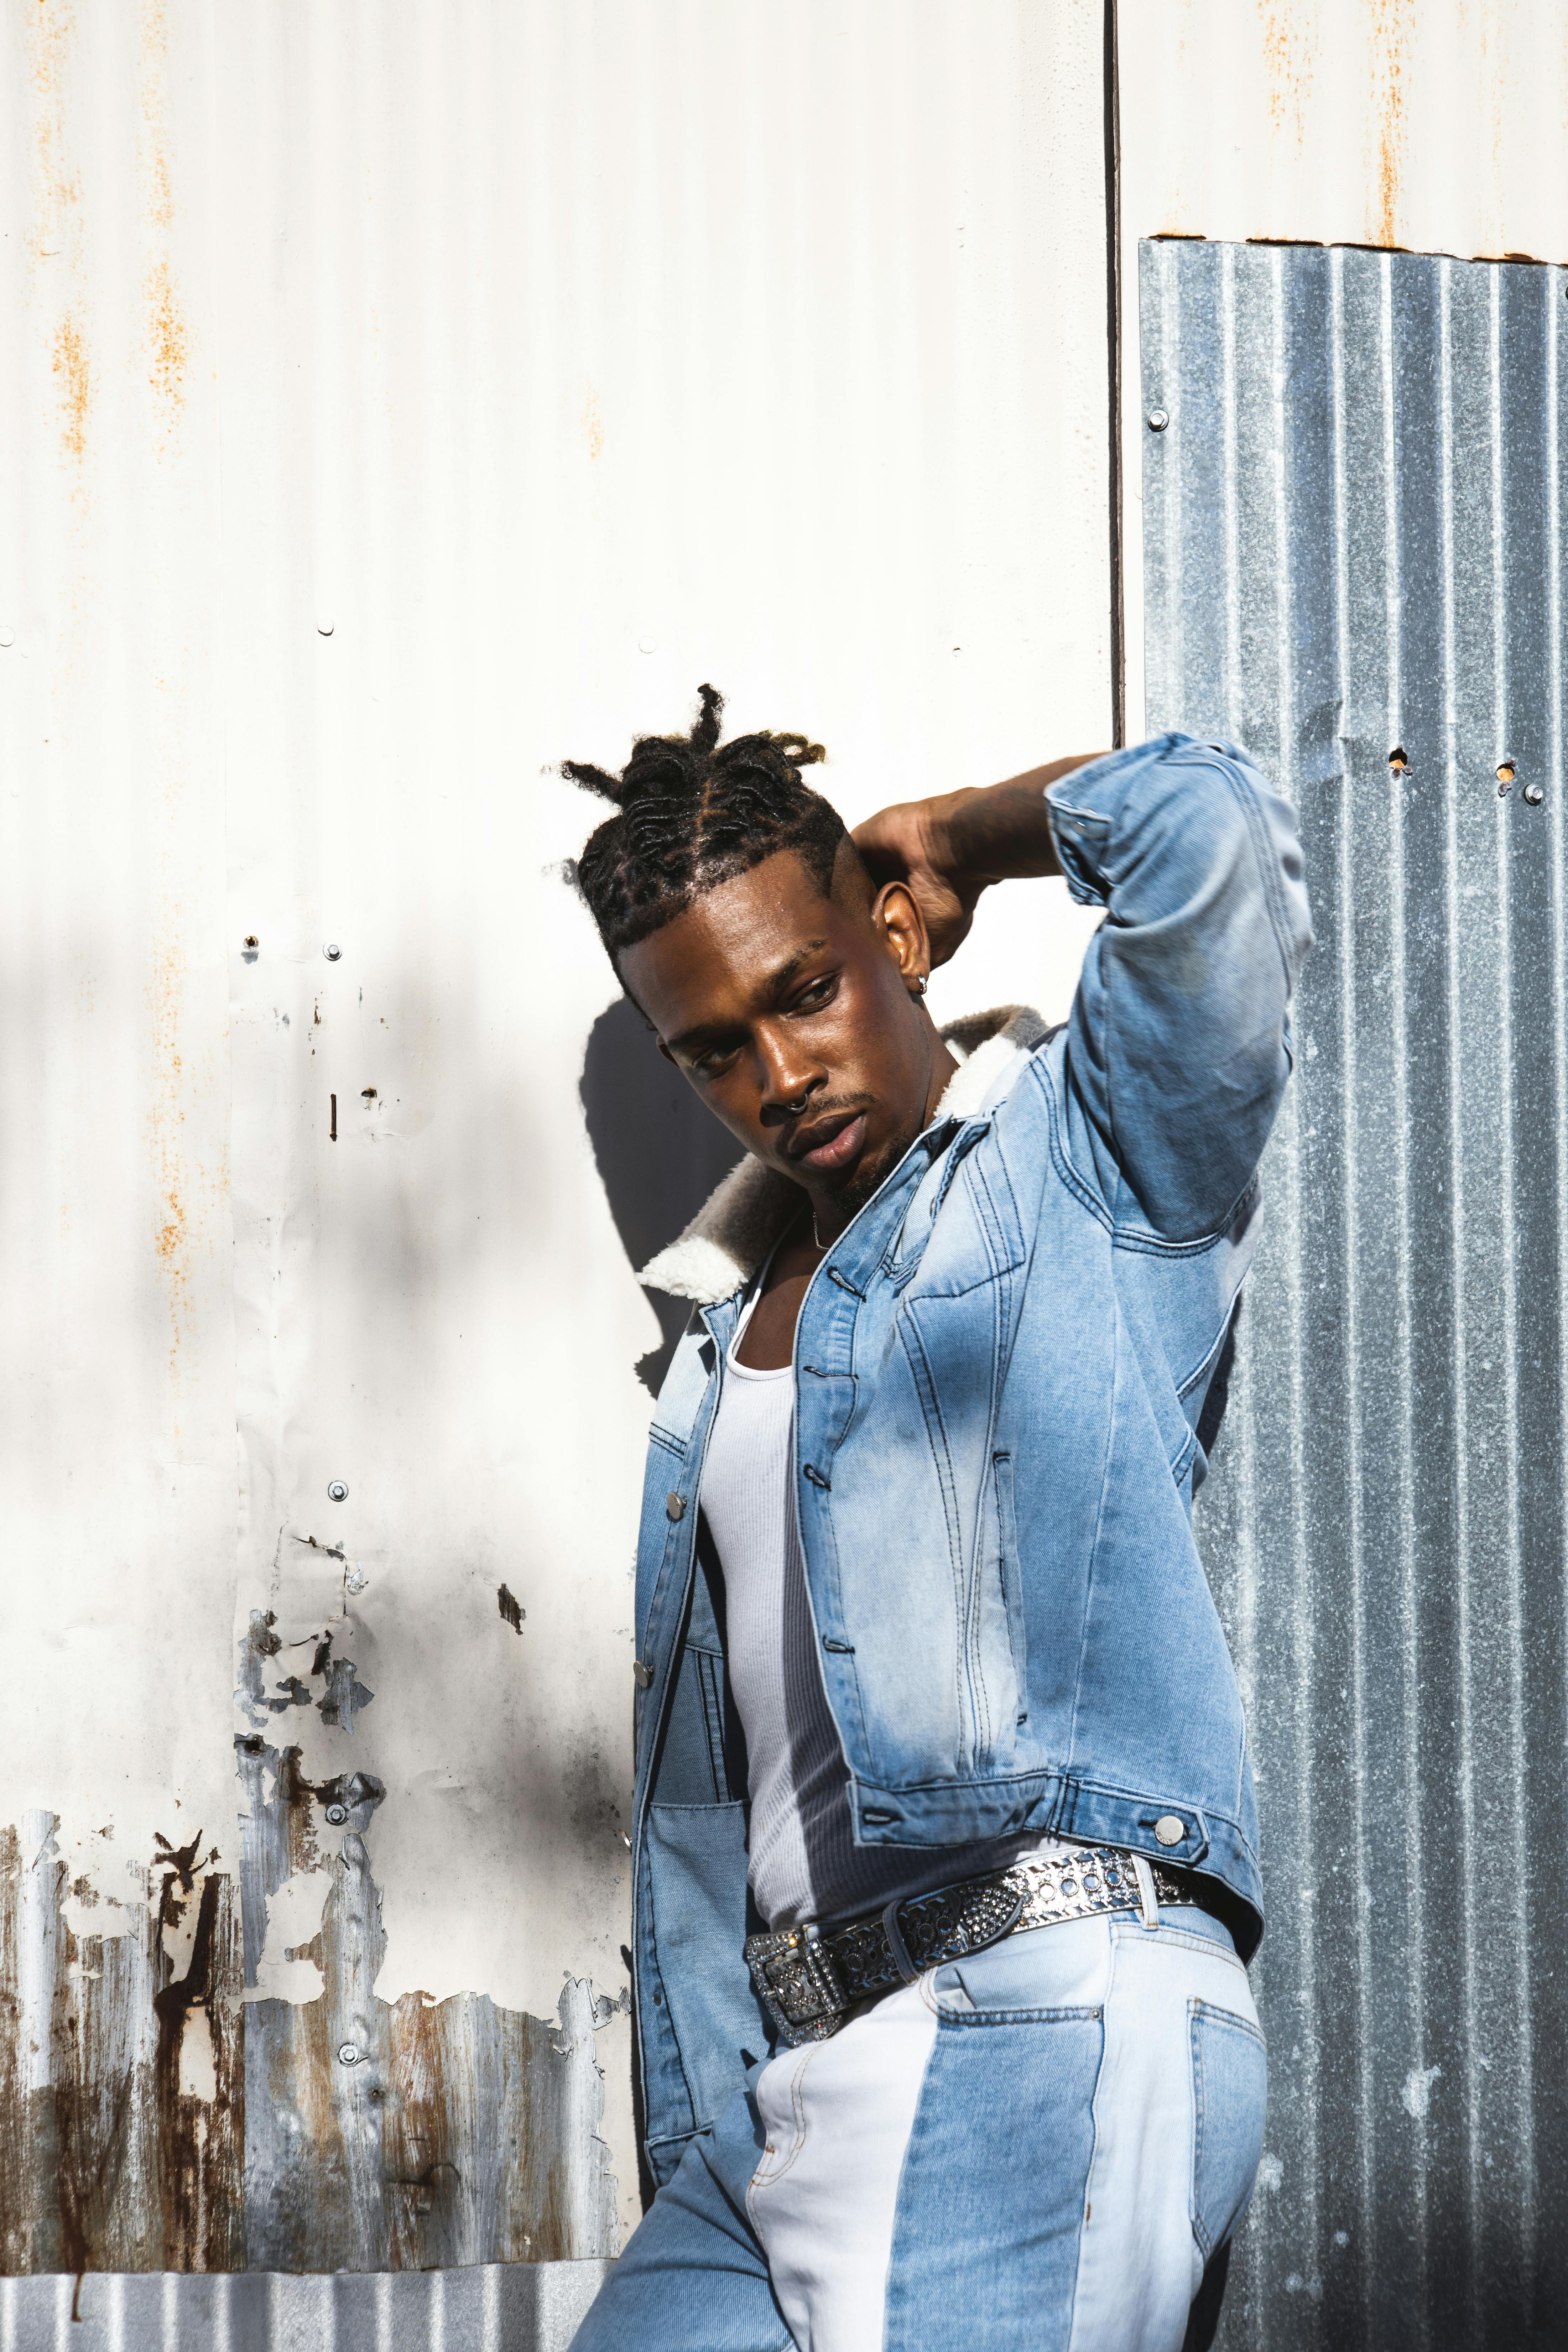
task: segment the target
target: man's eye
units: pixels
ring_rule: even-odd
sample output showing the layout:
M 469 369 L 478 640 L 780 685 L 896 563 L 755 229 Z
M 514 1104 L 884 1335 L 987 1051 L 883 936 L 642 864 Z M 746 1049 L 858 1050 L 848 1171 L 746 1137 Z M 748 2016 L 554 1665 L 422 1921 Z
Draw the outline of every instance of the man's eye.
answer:
M 708 1050 L 694 1060 L 692 1066 L 697 1074 L 704 1077 L 716 1076 L 733 1059 L 734 1048 L 717 1046 Z
M 829 1002 L 836 992 L 837 976 L 829 974 L 809 983 L 797 999 L 795 1009 L 798 1012 L 811 1012 L 820 1009 Z

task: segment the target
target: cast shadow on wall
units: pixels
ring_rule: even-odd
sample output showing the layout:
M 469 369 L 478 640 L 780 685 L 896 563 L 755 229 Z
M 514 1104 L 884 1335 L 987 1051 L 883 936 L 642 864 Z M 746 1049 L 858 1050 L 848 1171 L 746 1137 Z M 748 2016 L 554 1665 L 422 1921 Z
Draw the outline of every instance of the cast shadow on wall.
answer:
M 739 1144 L 701 1105 L 685 1078 L 661 1055 L 642 1014 L 625 998 L 599 1016 L 590 1034 L 580 1088 L 587 1129 L 616 1227 L 633 1270 L 637 1271 L 681 1232 L 720 1181 L 742 1155 Z M 635 1369 L 651 1393 L 657 1394 L 690 1311 L 689 1303 L 649 1289 L 647 1294 L 660 1322 L 661 1344 L 641 1359 Z

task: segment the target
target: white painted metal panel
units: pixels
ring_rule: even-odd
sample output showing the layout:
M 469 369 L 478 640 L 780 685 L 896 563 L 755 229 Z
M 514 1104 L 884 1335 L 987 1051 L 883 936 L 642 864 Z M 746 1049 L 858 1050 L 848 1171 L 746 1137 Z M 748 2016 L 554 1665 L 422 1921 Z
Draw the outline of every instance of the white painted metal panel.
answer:
M 684 723 L 702 677 L 728 691 L 736 724 L 809 727 L 846 814 L 1105 740 L 1109 721 L 1100 11 L 1078 0 L 820 0 L 253 6 L 4 0 L 5 462 L 0 478 L 0 700 L 13 1050 L 5 1079 L 13 1683 L 0 1738 L 0 1819 L 37 1812 L 12 1868 L 57 2022 L 170 1993 L 136 2063 L 168 2112 L 143 2151 L 162 2235 L 100 2242 L 45 2143 L 5 2227 L 9 2265 L 408 2264 L 605 2252 L 636 2208 L 623 1973 L 632 1517 L 658 1320 L 635 1280 L 615 1171 L 658 1156 L 646 1120 L 584 1133 L 583 1058 L 615 984 L 561 872 L 594 813 L 549 771 L 567 753 L 618 763 L 634 731 Z M 1063 1005 L 1084 931 L 1055 885 L 998 898 L 935 999 L 942 1013 L 1019 995 Z M 277 2192 L 239 2210 L 233 2157 L 242 2021 L 251 2171 Z M 238 1654 L 246 1808 L 230 1740 Z M 59 2104 L 55 2042 L 28 2095 Z

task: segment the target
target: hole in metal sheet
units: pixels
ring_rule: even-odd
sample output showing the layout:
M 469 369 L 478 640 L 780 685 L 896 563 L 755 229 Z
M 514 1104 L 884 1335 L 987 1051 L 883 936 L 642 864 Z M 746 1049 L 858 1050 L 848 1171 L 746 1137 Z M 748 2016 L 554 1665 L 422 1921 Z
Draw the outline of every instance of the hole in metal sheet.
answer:
M 1516 772 L 1515 763 L 1510 760 L 1505 759 L 1498 767 L 1495 772 L 1499 782 L 1506 787 L 1510 785 L 1515 781 Z
M 362 1089 L 362 1097 L 368 1101 L 377 1099 L 377 1090 L 373 1085 Z
M 1391 769 L 1399 772 L 1406 772 L 1409 766 L 1408 757 L 1403 745 L 1396 745 L 1388 753 L 1388 763 Z

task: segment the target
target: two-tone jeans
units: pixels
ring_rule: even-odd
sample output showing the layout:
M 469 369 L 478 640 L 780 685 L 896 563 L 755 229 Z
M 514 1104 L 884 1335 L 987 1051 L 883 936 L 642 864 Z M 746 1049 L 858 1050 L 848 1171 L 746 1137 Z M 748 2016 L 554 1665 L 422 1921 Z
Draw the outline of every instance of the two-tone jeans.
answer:
M 1262 2149 L 1267 2082 L 1265 2050 L 1246 1972 L 1223 1926 L 1196 1909 L 1164 1908 L 1152 1927 L 1131 1913 L 1047 1925 L 935 1969 L 866 2008 L 830 2040 L 783 2051 L 758 2067 L 714 2126 L 698 2137 L 634 2235 L 576 2337 L 573 2352 L 1180 2352 L 1204 2273 L 1243 2219 Z

